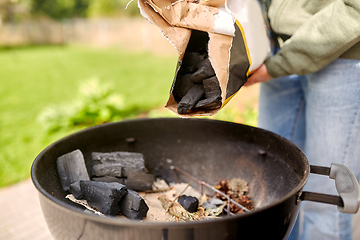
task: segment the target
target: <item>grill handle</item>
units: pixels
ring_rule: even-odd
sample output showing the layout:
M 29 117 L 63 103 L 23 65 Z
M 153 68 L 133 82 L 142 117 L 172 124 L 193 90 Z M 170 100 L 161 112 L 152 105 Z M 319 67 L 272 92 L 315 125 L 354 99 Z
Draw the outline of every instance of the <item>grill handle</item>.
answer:
M 337 205 L 340 212 L 346 213 L 350 213 L 354 214 L 358 211 L 360 203 L 360 187 L 356 178 L 352 172 L 345 166 L 340 164 L 332 163 L 330 168 L 326 167 L 316 166 L 310 165 L 310 173 L 311 173 L 329 176 L 329 178 L 334 179 L 336 188 L 340 196 L 336 196 L 324 194 L 309 192 L 304 191 L 300 193 L 299 199 L 304 200 L 325 203 L 330 204 Z

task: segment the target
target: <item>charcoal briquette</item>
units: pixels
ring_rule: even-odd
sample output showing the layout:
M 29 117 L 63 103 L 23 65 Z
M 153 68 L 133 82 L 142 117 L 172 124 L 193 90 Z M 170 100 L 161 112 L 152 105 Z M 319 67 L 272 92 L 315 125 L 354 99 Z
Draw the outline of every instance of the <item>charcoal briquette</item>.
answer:
M 152 189 L 152 185 L 155 179 L 153 175 L 141 172 L 136 173 L 130 172 L 129 177 L 127 178 L 107 177 L 94 177 L 90 178 L 94 181 L 101 182 L 109 182 L 107 183 L 113 182 L 117 182 L 124 185 L 129 189 L 132 189 L 138 191 L 143 191 L 150 190 Z
M 87 202 L 89 206 L 97 210 L 106 215 L 114 216 L 118 214 L 120 210 L 119 203 L 127 193 L 127 189 L 126 186 L 115 182 L 111 183 L 90 181 L 80 181 L 81 189 Z
M 142 153 L 123 152 L 119 151 L 117 152 L 110 152 L 106 153 L 94 152 L 92 154 L 92 159 L 94 164 L 91 169 L 92 179 L 102 180 L 107 181 L 112 179 L 116 182 L 122 183 L 131 189 L 141 191 L 150 190 L 154 180 L 154 176 L 148 172 L 145 166 L 145 162 Z
M 150 190 L 152 189 L 152 185 L 155 180 L 155 179 L 154 175 L 146 173 L 142 171 L 126 171 L 127 175 L 127 178 L 125 178 L 124 183 L 129 189 L 131 189 L 139 191 L 143 191 Z
M 183 75 L 179 74 L 177 78 L 172 92 L 176 101 L 179 101 L 184 97 L 194 84 L 193 83 L 190 79 L 191 74 L 185 74 Z
M 186 73 L 192 73 L 196 71 L 197 70 L 197 66 L 205 57 L 206 56 L 197 52 L 186 52 L 182 60 L 182 64 L 181 66 L 182 70 Z
M 76 199 L 82 199 L 84 198 L 83 193 L 81 190 L 80 183 L 80 181 L 76 181 L 78 182 L 75 182 L 71 184 L 70 183 L 70 187 L 69 191 L 73 194 Z
M 91 155 L 92 160 L 94 164 L 115 163 L 119 163 L 123 164 L 124 167 L 136 168 L 144 166 L 144 158 L 142 153 L 131 152 L 121 151 L 116 151 L 114 152 L 93 152 Z
M 91 169 L 92 176 L 108 176 L 113 177 L 124 178 L 127 176 L 126 175 L 123 163 L 118 163 L 108 162 L 110 163 L 105 163 L 93 165 Z
M 214 96 L 212 97 L 206 98 L 197 102 L 195 106 L 192 108 L 205 108 L 209 110 L 210 109 L 215 109 L 221 107 L 222 104 L 221 97 Z
M 78 149 L 76 150 L 71 152 L 63 155 L 58 158 L 56 162 L 57 166 L 57 170 L 59 175 L 61 184 L 64 191 L 69 191 L 71 183 L 79 182 L 81 180 L 90 180 L 89 175 L 87 171 L 84 158 L 82 152 Z
M 149 209 L 149 208 L 143 198 L 141 198 L 137 192 L 130 189 L 128 189 L 128 191 L 124 198 L 123 198 L 119 204 L 120 208 L 120 213 L 130 219 L 142 220 L 146 216 Z
M 219 82 L 217 77 L 215 76 L 208 78 L 203 80 L 204 91 L 205 93 L 205 98 L 216 97 L 221 97 L 221 90 Z
M 186 210 L 189 212 L 196 212 L 198 208 L 199 202 L 199 200 L 195 197 L 183 195 L 181 195 L 178 199 L 179 204 Z
M 179 114 L 183 114 L 192 109 L 195 105 L 201 98 L 204 94 L 204 88 L 202 84 L 194 84 L 192 88 L 189 91 L 181 100 L 178 104 L 178 106 L 177 110 Z
M 198 67 L 197 71 L 192 74 L 191 73 L 190 80 L 194 83 L 202 83 L 204 79 L 210 78 L 211 77 L 215 75 L 215 72 L 210 62 L 209 58 L 207 58 L 203 60 L 196 66 Z
M 194 107 L 195 108 L 205 108 L 209 110 L 211 109 L 215 109 L 221 107 L 222 104 L 221 91 L 220 87 L 219 82 L 216 76 L 214 76 L 203 80 L 204 92 L 204 99 L 198 101 Z
M 126 178 L 109 177 L 92 177 L 91 179 L 92 181 L 103 182 L 111 183 L 112 182 L 117 182 L 124 185 Z

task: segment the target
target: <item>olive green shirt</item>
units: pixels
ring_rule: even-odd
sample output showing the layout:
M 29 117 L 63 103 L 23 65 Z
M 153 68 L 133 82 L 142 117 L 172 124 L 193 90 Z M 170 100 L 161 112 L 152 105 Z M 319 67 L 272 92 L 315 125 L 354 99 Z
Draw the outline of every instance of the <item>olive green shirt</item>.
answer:
M 266 66 L 269 73 L 272 77 L 277 77 L 294 74 L 303 75 L 309 74 L 319 70 L 338 58 L 356 59 L 360 59 L 360 0 L 272 0 L 268 14 L 272 28 L 276 33 L 292 36 L 283 45 L 278 53 L 265 61 Z

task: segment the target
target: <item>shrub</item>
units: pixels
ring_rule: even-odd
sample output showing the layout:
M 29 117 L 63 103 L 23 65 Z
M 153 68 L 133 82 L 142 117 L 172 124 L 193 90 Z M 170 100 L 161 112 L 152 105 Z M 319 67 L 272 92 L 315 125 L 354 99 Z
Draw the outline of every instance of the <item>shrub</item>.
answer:
M 122 119 L 122 112 L 125 106 L 123 97 L 121 95 L 114 92 L 111 84 L 102 83 L 96 78 L 81 85 L 79 89 L 79 94 L 76 99 L 72 102 L 47 107 L 39 114 L 38 119 L 42 126 L 50 133 L 62 130 L 67 130 L 74 127 L 81 126 L 90 126 L 103 123 Z

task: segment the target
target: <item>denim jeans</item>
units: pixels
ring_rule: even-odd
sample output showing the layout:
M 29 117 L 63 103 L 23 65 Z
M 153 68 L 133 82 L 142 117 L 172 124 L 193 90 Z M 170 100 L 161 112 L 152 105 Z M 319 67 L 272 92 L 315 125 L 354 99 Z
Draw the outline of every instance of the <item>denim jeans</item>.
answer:
M 359 180 L 360 176 L 360 60 L 337 59 L 333 62 L 318 72 L 304 76 L 293 75 L 274 79 L 261 84 L 259 107 L 259 127 L 269 130 L 282 136 L 293 142 L 304 151 L 311 165 L 330 167 L 330 163 L 339 163 L 348 167 Z M 339 212 L 337 206 L 305 201 L 301 203 L 299 216 L 294 228 L 288 239 L 334 239 L 343 240 L 352 239 L 352 214 L 344 214 Z M 325 176 L 310 174 L 310 177 L 303 190 L 315 192 L 337 195 L 333 180 Z

